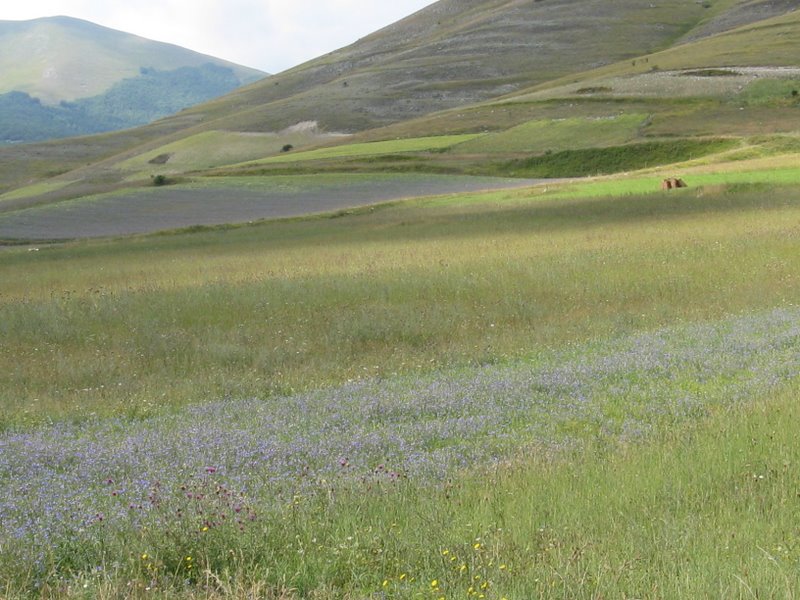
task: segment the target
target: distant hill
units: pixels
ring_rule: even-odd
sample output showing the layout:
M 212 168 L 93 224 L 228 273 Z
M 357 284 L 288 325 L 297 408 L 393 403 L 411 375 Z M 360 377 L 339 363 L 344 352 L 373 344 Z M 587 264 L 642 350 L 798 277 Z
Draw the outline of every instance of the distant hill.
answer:
M 547 161 L 584 161 L 586 149 L 603 153 L 608 146 L 655 141 L 685 140 L 679 150 L 692 156 L 702 138 L 793 133 L 797 128 L 800 53 L 800 2 L 796 0 L 681 0 L 644 2 L 635 0 L 441 0 L 342 49 L 140 128 L 74 140 L 0 148 L 0 193 L 26 186 L 32 202 L 41 189 L 47 202 L 146 181 L 155 172 L 173 176 L 229 167 L 256 160 L 249 172 L 314 172 L 318 165 L 301 151 L 317 146 L 457 134 L 482 135 L 455 148 L 424 152 L 416 158 L 389 149 L 388 155 L 321 165 L 324 169 L 418 170 L 486 173 L 497 160 L 500 174 L 518 173 L 515 160 L 525 161 L 550 151 Z M 642 150 L 670 150 L 659 145 L 619 150 L 620 157 Z M 22 96 L 12 99 L 26 110 L 37 110 Z M 560 151 L 581 151 L 562 158 Z
M 0 21 L 0 143 L 40 140 L 108 131 L 140 125 L 226 93 L 264 77 L 264 73 L 168 44 L 156 42 L 68 17 L 54 17 L 25 21 Z

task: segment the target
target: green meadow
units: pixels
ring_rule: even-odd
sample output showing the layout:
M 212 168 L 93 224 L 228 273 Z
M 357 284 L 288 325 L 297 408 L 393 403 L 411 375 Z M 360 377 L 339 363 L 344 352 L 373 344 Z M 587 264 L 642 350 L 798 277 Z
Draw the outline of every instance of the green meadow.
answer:
M 797 169 L 734 171 L 695 164 L 688 190 L 659 191 L 659 174 L 391 203 L 327 215 L 115 239 L 6 250 L 0 253 L 0 403 L 6 444 L 53 429 L 85 435 L 110 426 L 111 437 L 171 418 L 175 428 L 189 426 L 204 403 L 215 400 L 292 404 L 295 398 L 359 383 L 409 389 L 414 383 L 491 369 L 536 370 L 566 351 L 579 364 L 613 360 L 616 340 L 678 328 L 731 327 L 725 321 L 795 308 L 800 289 Z M 198 480 L 176 465 L 190 489 L 216 490 L 221 500 L 205 510 L 248 507 L 254 524 L 238 529 L 185 517 L 179 495 L 152 502 L 141 521 L 112 518 L 107 492 L 94 499 L 107 518 L 60 538 L 50 552 L 26 564 L 10 537 L 0 540 L 2 594 L 7 598 L 224 597 L 253 598 L 598 598 L 791 597 L 798 587 L 796 401 L 796 339 L 790 336 L 762 367 L 734 361 L 716 376 L 693 372 L 711 358 L 690 340 L 675 342 L 692 359 L 652 379 L 627 366 L 596 391 L 599 409 L 564 418 L 560 404 L 513 420 L 518 441 L 497 442 L 498 460 L 477 462 L 441 475 L 386 475 L 374 463 L 362 477 L 281 484 L 281 491 L 243 494 L 212 470 Z M 663 414 L 658 399 L 685 397 L 693 408 Z M 741 383 L 762 369 L 775 369 L 774 384 Z M 84 468 L 69 461 L 56 472 L 72 477 Z M 465 441 L 480 454 L 482 439 Z M 162 523 L 177 507 L 179 519 Z M 633 416 L 638 434 L 628 438 Z
M 453 149 L 459 153 L 509 153 L 520 152 L 539 153 L 547 151 L 556 151 L 586 147 L 599 147 L 620 145 L 635 140 L 638 136 L 639 130 L 645 123 L 647 115 L 639 114 L 626 114 L 591 118 L 567 118 L 530 121 L 504 131 L 483 136 L 460 143 Z
M 2 254 L 3 363 L 2 382 L 3 425 L 97 414 L 146 413 L 211 397 L 256 395 L 333 384 L 364 376 L 382 376 L 439 365 L 469 364 L 523 357 L 541 347 L 667 324 L 680 319 L 704 319 L 789 301 L 797 295 L 795 221 L 799 213 L 792 187 L 753 185 L 698 195 L 698 190 L 617 197 L 549 197 L 518 190 L 474 196 L 464 205 L 456 196 L 362 209 L 341 217 L 285 220 L 235 228 L 46 247 L 37 252 L 10 249 Z
M 423 137 L 406 139 L 388 140 L 377 142 L 355 143 L 292 153 L 288 152 L 281 155 L 272 157 L 260 162 L 266 164 L 299 162 L 311 160 L 329 159 L 347 157 L 372 157 L 377 155 L 441 150 L 462 142 L 468 141 L 478 136 L 478 134 L 463 134 L 461 135 Z

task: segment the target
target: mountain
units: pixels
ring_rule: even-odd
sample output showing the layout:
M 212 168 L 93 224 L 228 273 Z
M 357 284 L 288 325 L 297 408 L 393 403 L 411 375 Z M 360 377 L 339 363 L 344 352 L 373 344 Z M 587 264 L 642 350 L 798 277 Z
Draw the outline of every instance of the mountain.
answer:
M 68 17 L 54 17 L 25 21 L 0 21 L 0 141 L 28 141 L 100 132 L 140 125 L 226 93 L 264 77 L 264 73 L 164 43 L 156 42 Z
M 0 21 L 0 93 L 19 91 L 27 93 L 49 105 L 99 95 L 107 91 L 116 83 L 124 79 L 138 77 L 143 69 L 173 70 L 183 67 L 200 67 L 209 63 L 231 69 L 238 80 L 245 85 L 265 76 L 262 72 L 185 49 L 174 45 L 153 41 L 70 17 L 59 16 L 25 21 Z
M 739 93 L 757 79 L 731 70 L 728 77 L 682 77 L 681 71 L 714 67 L 794 66 L 800 63 L 797 47 L 800 25 L 797 0 L 653 0 L 442 0 L 349 46 L 144 127 L 65 144 L 50 144 L 17 148 L 13 155 L 0 151 L 0 188 L 10 189 L 35 178 L 64 172 L 58 194 L 83 193 L 93 181 L 108 187 L 149 175 L 155 163 L 168 174 L 195 171 L 278 154 L 287 143 L 295 149 L 275 166 L 286 171 L 296 151 L 311 146 L 456 133 L 500 132 L 533 122 L 560 121 L 571 118 L 608 120 L 618 113 L 631 112 L 623 142 L 658 136 L 736 135 L 746 132 Z M 779 103 L 762 107 L 768 117 L 758 132 L 783 131 L 795 120 L 793 109 Z M 454 169 L 455 156 L 437 152 L 412 167 Z M 579 137 L 580 127 L 565 140 L 551 134 L 559 147 L 573 143 L 583 148 L 595 142 Z M 486 160 L 481 140 L 467 143 L 473 163 Z M 535 152 L 517 141 L 510 146 L 516 153 Z M 306 135 L 298 141 L 291 137 L 300 123 Z M 775 95 L 781 91 L 789 82 L 774 85 Z M 220 148 L 235 147 L 236 151 L 222 153 Z M 692 95 L 707 99 L 694 103 Z M 384 167 L 411 168 L 409 164 Z
M 464 106 L 576 73 L 663 50 L 692 39 L 697 39 L 787 12 L 798 3 L 773 0 L 678 0 L 651 2 L 632 0 L 442 0 L 345 48 L 319 58 L 216 102 L 195 108 L 191 113 L 206 120 L 221 119 L 220 126 L 238 130 L 279 130 L 294 123 L 313 120 L 328 130 L 353 132 L 373 128 L 449 108 Z

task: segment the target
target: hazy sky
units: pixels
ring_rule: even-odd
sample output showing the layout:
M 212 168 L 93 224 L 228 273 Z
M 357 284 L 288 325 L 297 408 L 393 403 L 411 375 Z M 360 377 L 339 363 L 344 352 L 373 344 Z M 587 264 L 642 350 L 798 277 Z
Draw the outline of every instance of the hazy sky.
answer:
M 276 73 L 351 43 L 359 38 L 433 3 L 435 0 L 30 0 L 18 1 L 0 0 L 0 20 L 25 20 L 48 16 L 64 15 L 83 19 L 155 40 L 172 43 L 197 51 L 269 72 Z

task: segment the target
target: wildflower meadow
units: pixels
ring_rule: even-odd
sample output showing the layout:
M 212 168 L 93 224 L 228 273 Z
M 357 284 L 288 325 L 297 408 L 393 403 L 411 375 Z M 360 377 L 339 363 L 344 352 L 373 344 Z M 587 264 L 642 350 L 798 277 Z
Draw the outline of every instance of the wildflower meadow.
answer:
M 796 439 L 800 336 L 798 226 L 800 214 L 793 188 L 760 184 L 646 195 L 544 198 L 523 190 L 391 204 L 348 214 L 198 231 L 5 250 L 0 255 L 0 524 L 0 596 L 4 598 L 256 598 L 289 600 L 442 599 L 789 597 L 799 588 L 800 451 Z
M 440 491 L 469 471 L 490 472 L 528 452 L 556 462 L 588 448 L 640 445 L 650 436 L 721 410 L 729 410 L 795 382 L 800 369 L 800 311 L 794 307 L 703 324 L 693 324 L 579 346 L 530 361 L 383 380 L 373 379 L 291 396 L 213 401 L 182 409 L 170 415 L 133 422 L 112 419 L 60 424 L 2 435 L 2 491 L 0 509 L 4 526 L 0 543 L 4 576 L 27 579 L 34 590 L 81 574 L 123 571 L 136 582 L 148 580 L 153 589 L 197 582 L 201 568 L 217 573 L 241 567 L 242 561 L 260 561 L 266 551 L 276 560 L 276 574 L 291 572 L 280 564 L 297 560 L 297 530 L 312 534 L 313 522 L 291 523 L 294 512 L 337 520 L 335 497 L 359 491 L 391 505 L 403 494 L 424 495 L 428 489 Z M 482 564 L 483 555 L 470 553 L 470 564 L 460 554 L 456 566 L 476 575 L 468 589 L 492 597 L 484 579 L 490 571 L 503 582 L 514 555 Z M 355 561 L 365 572 L 358 584 L 364 594 L 389 587 L 380 553 Z M 413 589 L 425 586 L 397 573 L 391 582 Z M 477 531 L 473 551 L 484 547 Z M 442 583 L 431 582 L 432 591 L 443 591 Z M 442 543 L 431 538 L 432 549 Z

